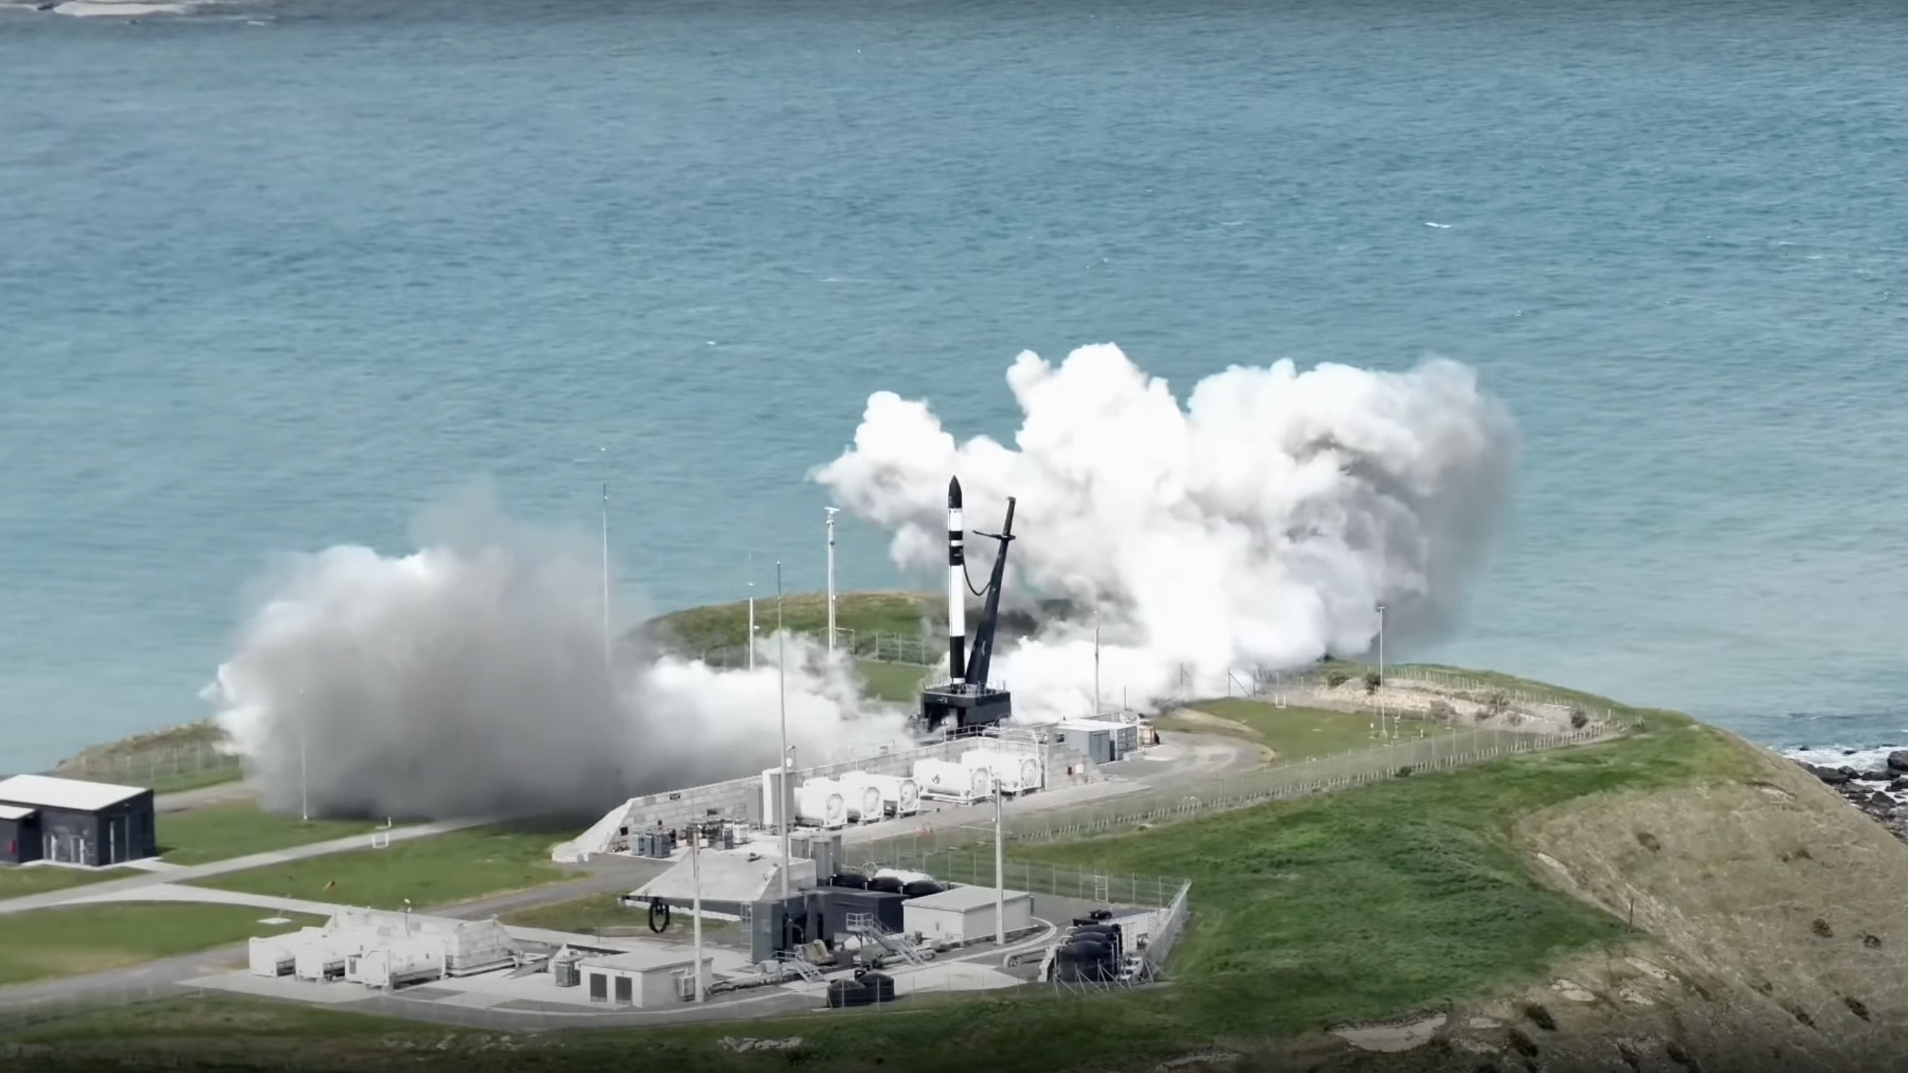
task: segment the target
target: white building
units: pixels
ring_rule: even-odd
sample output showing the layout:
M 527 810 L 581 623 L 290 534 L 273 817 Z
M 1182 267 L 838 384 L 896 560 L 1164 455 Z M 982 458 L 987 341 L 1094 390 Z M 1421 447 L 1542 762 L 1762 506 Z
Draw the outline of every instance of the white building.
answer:
M 676 950 L 634 951 L 582 960 L 578 965 L 589 1001 L 646 1009 L 658 1008 L 677 1003 L 693 995 L 695 958 L 685 958 Z M 712 959 L 706 956 L 701 960 L 705 988 L 710 978 Z
M 320 982 L 342 979 L 382 989 L 448 976 L 463 976 L 515 964 L 514 947 L 504 926 L 496 920 L 469 921 L 366 909 L 344 909 L 320 928 L 308 928 L 286 935 L 251 939 L 249 954 L 250 972 L 263 976 L 295 975 L 299 979 Z
M 950 942 L 962 943 L 994 937 L 998 931 L 996 889 L 984 886 L 956 886 L 940 893 L 907 900 L 902 905 L 904 932 L 920 934 L 928 943 Z M 1033 927 L 1032 897 L 1028 893 L 1009 890 L 1004 893 L 1005 931 L 1010 935 Z

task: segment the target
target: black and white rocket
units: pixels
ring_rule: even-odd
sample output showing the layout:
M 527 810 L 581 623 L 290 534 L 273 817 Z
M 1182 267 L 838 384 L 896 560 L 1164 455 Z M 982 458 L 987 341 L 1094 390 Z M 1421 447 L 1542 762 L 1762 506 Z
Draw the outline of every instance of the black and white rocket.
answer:
M 965 661 L 965 600 L 967 587 L 964 560 L 964 529 L 961 488 L 958 477 L 950 478 L 947 503 L 948 555 L 948 625 L 950 666 L 949 679 L 953 685 L 964 683 Z

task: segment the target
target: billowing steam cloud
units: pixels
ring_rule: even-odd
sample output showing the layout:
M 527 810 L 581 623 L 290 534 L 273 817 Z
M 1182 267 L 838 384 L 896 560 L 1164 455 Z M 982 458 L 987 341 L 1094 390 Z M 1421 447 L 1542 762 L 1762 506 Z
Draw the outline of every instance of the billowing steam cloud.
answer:
M 1370 650 L 1384 603 L 1387 640 L 1419 636 L 1449 624 L 1467 585 L 1483 563 L 1507 501 L 1517 441 L 1509 414 L 1481 392 L 1467 367 L 1437 359 L 1407 373 L 1382 373 L 1329 364 L 1301 373 L 1287 360 L 1266 368 L 1233 368 L 1197 383 L 1183 409 L 1163 381 L 1145 376 L 1116 346 L 1077 349 L 1057 368 L 1024 352 L 1006 376 L 1025 416 L 1012 448 L 981 436 L 958 444 L 925 404 L 884 392 L 871 397 L 851 449 L 814 474 L 847 510 L 894 532 L 892 555 L 902 566 L 933 568 L 945 562 L 944 490 L 950 473 L 962 479 L 969 527 L 997 528 L 1007 495 L 1020 498 L 1009 570 L 1026 589 L 1101 611 L 1103 698 L 1135 702 L 1221 690 L 1229 668 L 1295 668 L 1328 653 L 1351 656 Z M 1017 718 L 1047 720 L 1091 711 L 1094 673 L 1090 621 L 1058 622 L 997 658 L 995 676 L 1015 691 Z
M 589 543 L 510 522 L 482 490 L 422 518 L 415 537 L 422 550 L 394 559 L 362 547 L 337 547 L 288 561 L 207 694 L 270 809 L 296 810 L 305 786 L 314 814 L 443 818 L 565 813 L 594 816 L 626 796 L 738 776 L 776 764 L 780 696 L 774 644 L 765 645 L 756 671 L 726 671 L 624 645 L 611 668 L 603 645 L 600 565 Z M 808 757 L 905 734 L 900 715 L 859 712 L 853 682 L 809 643 L 790 637 L 787 705 L 790 742 Z

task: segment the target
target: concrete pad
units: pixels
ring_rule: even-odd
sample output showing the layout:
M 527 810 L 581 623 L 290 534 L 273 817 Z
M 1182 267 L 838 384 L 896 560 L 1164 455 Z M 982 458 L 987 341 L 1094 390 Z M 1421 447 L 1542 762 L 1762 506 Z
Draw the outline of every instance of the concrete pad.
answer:
M 974 991 L 1015 986 L 1023 982 L 1013 976 L 975 961 L 938 961 L 928 965 L 893 972 L 896 995 Z

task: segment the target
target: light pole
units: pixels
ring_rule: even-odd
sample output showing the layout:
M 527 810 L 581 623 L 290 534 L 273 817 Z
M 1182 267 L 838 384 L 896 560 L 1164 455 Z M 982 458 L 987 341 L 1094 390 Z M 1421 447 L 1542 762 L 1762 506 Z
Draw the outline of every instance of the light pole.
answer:
M 826 608 L 827 652 L 832 659 L 836 648 L 836 588 L 835 565 L 835 516 L 840 509 L 828 506 L 825 510 L 826 554 L 827 577 L 826 582 Z
M 1378 616 L 1378 670 L 1379 684 L 1378 691 L 1381 730 L 1385 725 L 1385 707 L 1383 690 L 1385 685 L 1384 632 L 1384 617 L 1387 605 L 1381 603 L 1376 605 Z M 1392 727 L 1392 736 L 1396 738 L 1396 728 Z
M 747 586 L 748 590 L 747 655 L 747 666 L 750 671 L 755 670 L 756 659 L 755 646 L 756 632 L 754 587 L 752 561 L 752 553 L 750 553 Z
M 690 858 L 692 870 L 692 907 L 693 951 L 695 979 L 695 1002 L 702 1003 L 706 998 L 702 937 L 702 907 L 700 893 L 699 866 L 699 848 L 703 835 L 702 824 L 696 824 L 691 830 Z
M 613 663 L 610 618 L 610 583 L 608 517 L 609 496 L 607 481 L 602 486 L 601 527 L 602 537 L 601 592 L 603 642 L 606 665 Z
M 778 788 L 777 819 L 780 830 L 781 854 L 780 879 L 781 896 L 785 904 L 790 894 L 789 890 L 791 801 L 792 795 L 789 781 L 792 775 L 787 733 L 786 678 L 786 633 L 784 627 L 782 599 L 783 588 L 781 562 L 776 562 L 776 601 L 778 656 L 778 683 L 780 714 L 781 759 L 782 770 Z
M 993 782 L 993 793 L 995 804 L 994 856 L 995 860 L 997 945 L 1004 950 L 1006 944 L 1006 935 L 1004 901 L 1003 796 L 997 777 Z
M 1093 717 L 1097 719 L 1101 713 L 1101 695 L 1100 674 L 1101 654 L 1100 611 L 1096 605 L 1094 616 L 1094 706 Z
M 299 727 L 301 802 L 301 820 L 306 823 L 310 822 L 309 805 L 307 753 L 307 731 L 302 720 Z M 301 711 L 306 707 L 303 703 L 304 689 L 301 685 Z

